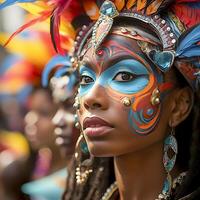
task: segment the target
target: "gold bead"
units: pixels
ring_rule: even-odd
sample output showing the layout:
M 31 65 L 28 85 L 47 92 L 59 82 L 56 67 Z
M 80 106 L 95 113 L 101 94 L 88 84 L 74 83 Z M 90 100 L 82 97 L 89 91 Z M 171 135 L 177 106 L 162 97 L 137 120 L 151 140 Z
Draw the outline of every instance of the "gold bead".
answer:
M 80 127 L 80 126 L 79 122 L 76 122 L 75 125 L 75 127 L 79 129 Z
M 122 100 L 123 105 L 127 107 L 131 106 L 131 101 L 128 97 L 124 97 Z
M 151 104 L 154 106 L 160 104 L 160 91 L 156 88 L 152 93 L 151 100 Z

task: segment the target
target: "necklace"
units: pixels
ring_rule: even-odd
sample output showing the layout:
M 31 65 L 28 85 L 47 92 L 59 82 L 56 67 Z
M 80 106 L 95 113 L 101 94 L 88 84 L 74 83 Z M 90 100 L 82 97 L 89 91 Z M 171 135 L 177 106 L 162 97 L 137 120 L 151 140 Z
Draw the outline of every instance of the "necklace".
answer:
M 109 200 L 117 189 L 118 189 L 116 180 L 114 183 L 109 186 L 101 199 L 102 200 Z
M 113 184 L 111 184 L 102 197 L 101 200 L 110 200 L 110 199 L 113 195 L 116 190 L 118 189 L 116 180 Z M 176 188 L 179 183 L 179 185 L 181 184 L 183 180 L 186 175 L 186 172 L 183 172 L 179 174 L 179 176 L 174 179 L 173 182 L 172 188 L 174 189 Z M 165 200 L 165 198 L 160 194 L 159 193 L 158 198 L 154 199 L 157 200 Z

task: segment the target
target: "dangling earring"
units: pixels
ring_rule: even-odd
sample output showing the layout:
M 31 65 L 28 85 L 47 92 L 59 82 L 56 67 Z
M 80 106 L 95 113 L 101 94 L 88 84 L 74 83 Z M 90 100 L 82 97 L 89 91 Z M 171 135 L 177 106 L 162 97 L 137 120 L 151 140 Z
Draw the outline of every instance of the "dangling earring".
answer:
M 76 182 L 78 185 L 86 182 L 89 176 L 89 174 L 93 172 L 92 168 L 91 167 L 93 163 L 94 157 L 90 155 L 89 154 L 89 151 L 87 145 L 87 144 L 84 138 L 83 134 L 82 132 L 78 139 L 76 146 L 76 148 L 75 157 L 78 164 L 78 167 L 76 167 Z M 89 158 L 84 158 L 88 156 L 89 155 L 89 156 Z
M 162 189 L 162 194 L 159 195 L 159 199 L 168 199 L 170 197 L 172 185 L 172 178 L 170 174 L 170 173 L 173 168 L 175 164 L 178 151 L 178 148 L 177 141 L 174 135 L 175 135 L 175 132 L 173 127 L 172 126 L 171 134 L 165 139 L 164 144 L 164 151 L 163 162 L 165 169 L 167 173 L 167 177 L 164 183 L 163 190 Z M 170 159 L 169 154 L 171 150 L 173 153 L 172 157 Z

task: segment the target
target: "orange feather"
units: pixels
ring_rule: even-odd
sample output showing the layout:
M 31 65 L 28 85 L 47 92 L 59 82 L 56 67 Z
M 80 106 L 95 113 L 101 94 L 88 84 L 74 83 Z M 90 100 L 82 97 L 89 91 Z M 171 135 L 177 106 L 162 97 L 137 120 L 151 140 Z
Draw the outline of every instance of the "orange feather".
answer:
M 97 20 L 99 17 L 99 9 L 97 5 L 94 1 L 88 0 L 84 0 L 83 2 L 83 6 L 88 16 L 93 20 Z
M 129 9 L 135 5 L 136 1 L 137 0 L 128 0 L 127 4 L 126 5 L 127 9 Z
M 125 0 L 115 0 L 115 2 L 114 2 L 118 10 L 119 11 L 120 11 L 124 8 L 125 4 Z
M 161 4 L 162 4 L 163 0 L 157 0 L 153 2 L 147 7 L 146 12 L 146 14 L 149 15 L 156 13 Z
M 141 10 L 146 6 L 147 0 L 137 0 L 137 11 L 140 11 Z

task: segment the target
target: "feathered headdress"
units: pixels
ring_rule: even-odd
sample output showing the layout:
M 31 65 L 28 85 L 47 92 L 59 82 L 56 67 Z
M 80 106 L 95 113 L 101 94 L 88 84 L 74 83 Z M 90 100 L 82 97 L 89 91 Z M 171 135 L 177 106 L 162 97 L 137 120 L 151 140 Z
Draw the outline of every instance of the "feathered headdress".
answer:
M 149 58 L 161 71 L 165 72 L 169 70 L 174 63 L 189 83 L 193 89 L 196 89 L 200 78 L 200 61 L 199 63 L 200 51 L 200 4 L 199 0 L 165 0 L 167 1 L 159 0 L 130 0 L 126 1 L 122 0 L 116 0 L 110 1 L 108 0 L 104 2 L 100 8 L 100 16 L 94 26 L 82 30 L 76 39 L 75 48 L 75 56 L 73 59 L 75 65 L 77 65 L 77 61 L 81 55 L 82 50 L 89 38 L 91 38 L 91 43 L 87 47 L 93 46 L 96 50 L 111 30 L 113 22 L 116 18 L 125 18 L 129 19 L 137 24 L 144 24 L 151 27 L 162 42 L 162 48 L 160 51 L 148 47 L 148 44 L 144 44 L 140 47 Z
M 61 37 L 63 33 L 59 27 L 62 28 L 67 21 L 68 25 L 78 21 L 84 12 L 89 17 L 91 21 L 98 21 L 94 26 L 84 27 L 80 30 L 75 42 L 75 58 L 72 59 L 77 66 L 77 59 L 88 37 L 91 37 L 96 48 L 100 45 L 106 35 L 111 29 L 114 18 L 124 17 L 137 21 L 137 23 L 143 23 L 150 24 L 151 28 L 153 28 L 163 44 L 163 48 L 160 52 L 155 50 L 147 49 L 144 51 L 150 59 L 163 71 L 168 71 L 173 64 L 175 59 L 175 64 L 180 71 L 186 78 L 190 85 L 195 89 L 197 85 L 196 83 L 199 79 L 199 38 L 200 26 L 198 25 L 200 22 L 200 4 L 199 0 L 117 0 L 107 1 L 101 0 L 78 0 L 74 1 L 70 0 L 51 0 L 43 2 L 49 8 L 41 10 L 41 5 L 40 10 L 38 18 L 32 21 L 34 22 L 44 20 L 50 18 L 51 35 L 55 49 L 62 54 L 64 53 L 62 46 L 63 43 Z M 102 19 L 105 15 L 110 22 L 104 33 L 99 32 Z M 180 60 L 190 63 L 190 69 L 186 68 Z M 17 2 L 22 2 L 15 0 L 7 0 L 7 5 Z M 33 6 L 42 4 L 40 2 L 35 1 L 35 3 L 26 3 Z M 28 2 L 31 0 L 23 0 L 23 2 Z M 74 39 L 74 35 L 70 38 Z M 103 34 L 103 37 L 98 37 Z M 70 13 L 71 18 L 68 17 Z M 193 28 L 196 24 L 197 26 Z
M 22 26 L 14 33 L 11 36 L 5 44 L 6 46 L 12 38 L 21 32 L 25 29 L 35 24 L 45 21 L 50 24 L 50 31 L 54 47 L 58 53 L 63 55 L 68 52 L 72 49 L 74 38 L 75 40 L 76 29 L 80 26 L 88 23 L 89 19 L 84 13 L 84 8 L 86 9 L 89 16 L 93 19 L 98 19 L 98 8 L 94 1 L 88 1 L 90 0 L 83 1 L 83 4 L 80 4 L 78 0 L 50 0 L 46 1 L 32 0 L 6 0 L 0 4 L 0 10 L 8 6 L 18 3 L 20 7 L 24 8 L 27 11 L 34 15 L 35 17 L 24 25 Z

